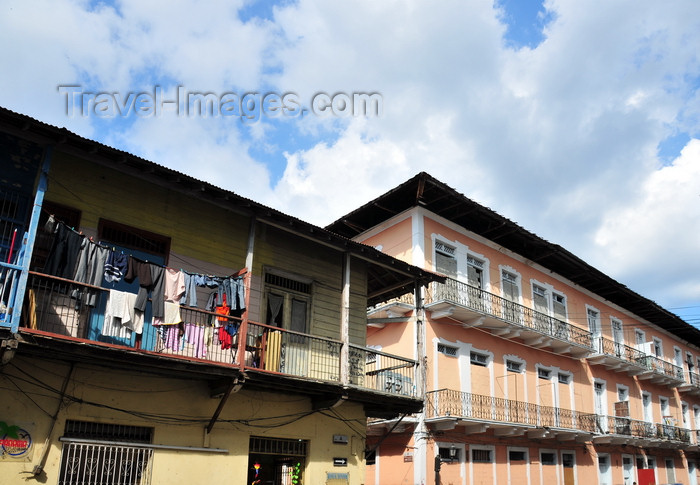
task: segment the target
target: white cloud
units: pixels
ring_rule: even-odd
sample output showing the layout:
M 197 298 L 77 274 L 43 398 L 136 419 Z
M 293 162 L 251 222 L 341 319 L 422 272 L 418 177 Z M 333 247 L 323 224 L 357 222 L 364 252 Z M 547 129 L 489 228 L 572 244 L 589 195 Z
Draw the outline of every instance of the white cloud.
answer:
M 642 185 L 636 198 L 612 207 L 603 214 L 601 226 L 595 233 L 596 250 L 605 255 L 607 268 L 614 273 L 626 276 L 636 286 L 641 286 L 668 301 L 698 298 L 700 287 L 697 276 L 700 272 L 700 259 L 696 257 L 700 242 L 700 140 L 693 138 L 682 151 L 680 156 L 670 165 L 651 173 Z
M 694 216 L 681 221 L 672 200 L 683 190 L 662 177 L 681 173 L 690 181 L 695 141 L 671 167 L 662 168 L 655 151 L 662 140 L 678 131 L 700 139 L 700 65 L 696 48 L 700 43 L 700 1 L 686 0 L 671 3 L 548 0 L 545 5 L 555 19 L 546 26 L 546 39 L 534 49 L 509 50 L 502 39 L 506 29 L 492 0 L 438 2 L 400 1 L 319 2 L 306 0 L 274 7 L 272 20 L 241 21 L 237 10 L 248 2 L 221 0 L 208 3 L 123 0 L 114 5 L 65 0 L 26 2 L 15 0 L 0 6 L 0 63 L 14 69 L 0 79 L 0 104 L 124 149 L 323 225 L 423 170 L 546 238 L 564 246 L 633 287 L 656 292 L 654 278 L 647 273 L 647 250 L 621 258 L 621 241 L 657 251 L 669 242 L 655 231 L 635 230 L 636 239 L 628 238 L 620 217 L 633 217 L 639 227 L 656 227 L 662 221 L 674 221 L 686 230 L 674 230 L 677 261 L 667 267 L 683 277 L 685 291 L 700 286 L 700 273 L 680 261 L 692 261 L 700 221 Z M 315 92 L 381 92 L 385 104 L 379 119 L 322 120 L 312 116 L 287 122 L 284 131 L 264 120 L 252 128 L 232 119 L 162 118 L 110 123 L 79 117 L 66 120 L 56 85 L 76 81 L 107 90 L 138 90 L 156 83 L 181 84 L 191 90 L 269 90 L 298 92 L 306 103 Z M 287 160 L 283 174 L 250 154 Z M 299 143 L 287 146 L 281 132 L 287 133 Z

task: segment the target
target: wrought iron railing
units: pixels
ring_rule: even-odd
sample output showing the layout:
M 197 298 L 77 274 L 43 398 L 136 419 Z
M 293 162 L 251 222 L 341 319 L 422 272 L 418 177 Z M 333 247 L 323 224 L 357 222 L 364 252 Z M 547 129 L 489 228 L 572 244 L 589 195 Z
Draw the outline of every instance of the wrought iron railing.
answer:
M 428 418 L 447 417 L 453 417 L 463 419 L 473 419 L 534 426 L 578 430 L 594 433 L 596 428 L 596 415 L 563 408 L 541 405 L 491 396 L 470 393 L 448 389 L 426 392 L 426 412 Z
M 453 303 L 486 315 L 492 316 L 514 325 L 530 329 L 542 334 L 580 346 L 592 349 L 592 333 L 551 316 L 532 309 L 476 287 L 448 278 L 445 283 L 432 282 L 428 288 L 425 300 L 426 304 L 444 301 Z
M 684 380 L 683 370 L 682 368 L 671 363 L 663 360 L 655 356 L 645 355 L 638 362 L 648 369 L 656 373 L 660 374 L 679 380 Z
M 624 417 L 606 416 L 599 416 L 598 425 L 596 432 L 599 434 L 612 434 L 663 441 L 675 441 L 685 443 L 690 443 L 691 432 L 687 429 L 668 424 L 654 423 Z
M 692 385 L 696 387 L 700 387 L 700 374 L 688 371 L 688 379 L 687 381 Z
M 616 342 L 606 337 L 595 337 L 595 348 L 598 353 L 612 356 L 631 363 L 635 363 L 641 366 L 645 366 L 643 359 L 647 356 L 644 352 L 622 343 Z
M 341 365 L 343 343 L 338 340 L 320 337 L 184 306 L 179 309 L 181 323 L 169 325 L 155 325 L 148 304 L 141 326 L 137 329 L 131 324 L 123 326 L 105 317 L 110 293 L 107 289 L 38 273 L 30 272 L 26 296 L 29 311 L 23 313 L 23 327 L 28 330 L 51 334 L 78 341 L 99 343 L 171 358 L 204 361 L 222 365 L 242 367 L 249 370 L 273 373 L 336 383 L 341 381 Z M 415 374 L 416 361 L 358 346 L 348 346 L 349 384 L 368 390 L 405 396 L 416 397 Z
M 382 392 L 420 398 L 420 391 L 417 386 L 416 378 L 417 362 L 413 360 L 382 352 L 350 344 L 349 349 L 349 365 L 350 383 L 365 388 L 373 389 Z

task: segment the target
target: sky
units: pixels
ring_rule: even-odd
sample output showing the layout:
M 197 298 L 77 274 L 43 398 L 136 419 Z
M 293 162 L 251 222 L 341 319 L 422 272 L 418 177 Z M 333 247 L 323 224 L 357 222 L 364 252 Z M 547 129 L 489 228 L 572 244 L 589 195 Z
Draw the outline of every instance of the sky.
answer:
M 700 1 L 659 2 L 654 0 L 567 0 L 357 1 L 257 0 L 168 1 L 0 0 L 0 105 L 188 174 L 322 226 L 423 171 L 553 243 L 557 243 L 625 285 L 697 325 L 700 318 Z M 208 109 L 197 102 L 207 96 Z

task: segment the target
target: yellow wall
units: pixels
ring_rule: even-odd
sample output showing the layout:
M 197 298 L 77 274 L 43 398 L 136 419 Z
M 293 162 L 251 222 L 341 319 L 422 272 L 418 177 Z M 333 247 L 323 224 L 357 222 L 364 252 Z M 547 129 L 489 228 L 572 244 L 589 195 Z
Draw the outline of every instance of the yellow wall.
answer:
M 219 448 L 229 450 L 226 454 L 189 451 L 154 450 L 152 484 L 189 485 L 202 482 L 241 485 L 246 483 L 249 437 L 253 435 L 274 438 L 310 440 L 302 484 L 325 483 L 327 472 L 349 473 L 351 484 L 363 484 L 364 468 L 364 413 L 361 405 L 346 403 L 325 414 L 312 412 L 310 400 L 304 397 L 243 390 L 231 396 L 209 438 L 205 438 L 204 429 L 220 400 L 210 398 L 208 385 L 201 380 L 160 377 L 134 371 L 100 369 L 86 364 L 77 364 L 65 393 L 71 397 L 60 411 L 50 446 L 46 468 L 46 483 L 57 483 L 62 443 L 57 440 L 63 433 L 67 419 L 150 427 L 154 428 L 153 443 L 174 446 Z M 55 361 L 16 357 L 0 374 L 3 398 L 0 402 L 0 421 L 25 423 L 34 440 L 33 461 L 0 460 L 2 483 L 19 483 L 38 462 L 50 424 L 49 414 L 54 414 L 58 404 L 57 394 L 69 369 L 69 365 Z M 333 434 L 347 435 L 350 439 L 348 445 L 333 444 Z M 348 457 L 348 467 L 333 467 L 333 457 Z M 45 383 L 51 390 L 42 387 Z

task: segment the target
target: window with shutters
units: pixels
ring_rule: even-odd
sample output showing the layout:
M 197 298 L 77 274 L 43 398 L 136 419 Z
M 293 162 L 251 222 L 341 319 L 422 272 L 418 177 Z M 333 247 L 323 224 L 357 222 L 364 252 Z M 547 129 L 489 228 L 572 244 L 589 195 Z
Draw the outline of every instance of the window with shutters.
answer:
M 437 272 L 456 279 L 458 274 L 457 265 L 457 261 L 455 255 L 455 248 L 439 241 L 435 241 L 435 266 Z
M 518 276 L 506 270 L 502 270 L 501 275 L 501 280 L 502 290 L 504 298 L 512 302 L 520 302 L 520 289 L 518 283 Z
M 480 260 L 470 255 L 467 258 L 467 269 L 468 283 L 470 286 L 482 289 L 484 288 L 484 261 Z
M 310 281 L 304 281 L 275 273 L 267 272 L 265 276 L 266 316 L 265 323 L 296 332 L 307 333 L 312 290 L 312 285 Z
M 553 316 L 559 320 L 566 321 L 567 314 L 566 309 L 566 299 L 564 295 L 558 293 L 552 292 L 552 308 Z

